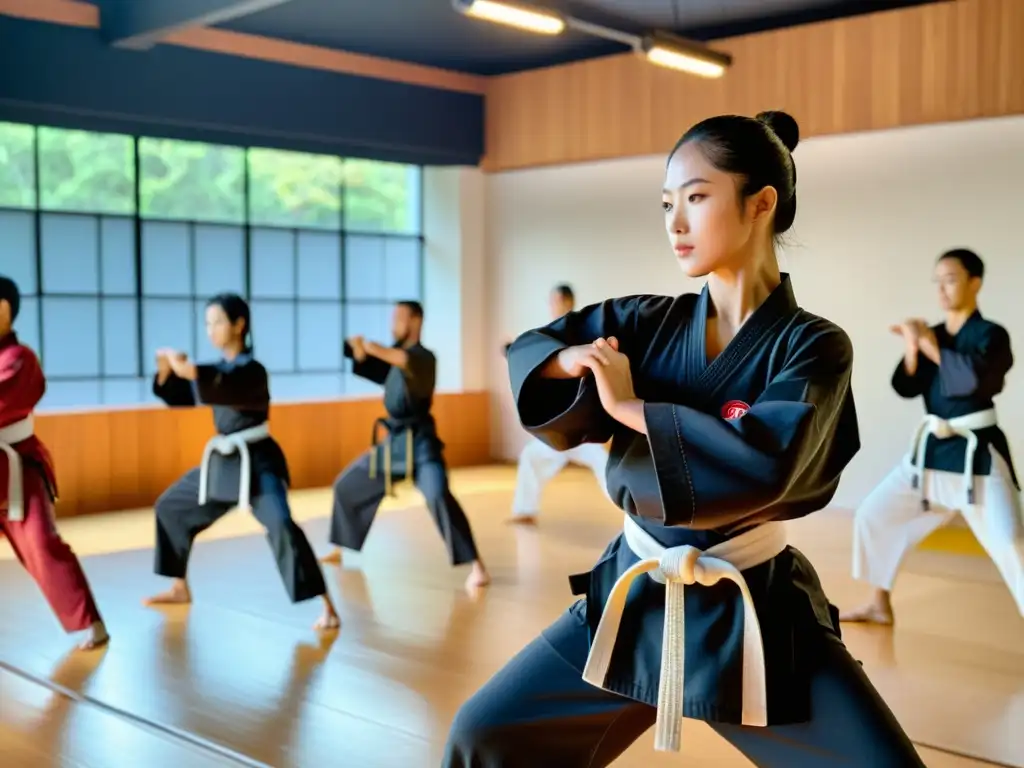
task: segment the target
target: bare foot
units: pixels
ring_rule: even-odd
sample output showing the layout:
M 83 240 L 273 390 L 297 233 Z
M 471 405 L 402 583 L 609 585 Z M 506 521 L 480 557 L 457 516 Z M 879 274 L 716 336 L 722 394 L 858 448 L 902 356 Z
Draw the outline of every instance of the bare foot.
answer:
M 506 524 L 513 525 L 522 525 L 535 526 L 537 523 L 537 517 L 533 514 L 514 514 L 506 520 Z
M 322 564 L 335 565 L 341 566 L 342 560 L 342 553 L 340 548 L 337 548 L 328 554 L 320 558 L 319 562 Z
M 323 595 L 324 609 L 322 614 L 313 626 L 314 630 L 319 631 L 328 631 L 335 630 L 340 628 L 340 619 L 332 602 L 328 595 Z
M 110 638 L 103 622 L 99 621 L 92 624 L 85 639 L 79 646 L 79 650 L 87 651 L 98 649 L 107 645 Z
M 340 618 L 335 613 L 329 613 L 325 611 L 318 619 L 313 626 L 314 630 L 319 631 L 330 631 L 340 629 Z
M 480 589 L 489 585 L 491 580 L 489 574 L 481 560 L 473 561 L 471 572 L 467 578 L 465 585 L 466 589 L 471 592 Z
M 840 613 L 840 621 L 851 623 L 868 623 L 889 626 L 895 622 L 891 606 L 886 603 L 873 602 L 859 608 Z
M 183 580 L 176 580 L 169 590 L 147 599 L 144 601 L 144 605 L 149 606 L 177 604 L 189 604 L 193 601 L 187 583 Z

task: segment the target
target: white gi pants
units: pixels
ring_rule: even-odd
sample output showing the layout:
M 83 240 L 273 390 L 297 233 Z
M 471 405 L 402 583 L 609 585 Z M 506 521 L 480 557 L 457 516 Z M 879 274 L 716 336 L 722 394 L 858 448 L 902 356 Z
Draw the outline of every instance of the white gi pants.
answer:
M 1020 493 L 1014 485 L 1009 468 L 1001 455 L 990 449 L 993 467 L 989 476 L 975 476 L 975 505 L 966 504 L 963 473 L 931 470 L 925 470 L 922 477 L 930 508 L 927 512 L 921 506 L 922 493 L 911 485 L 913 469 L 909 455 L 872 491 L 857 510 L 854 523 L 853 560 L 853 576 L 882 589 L 891 590 L 904 556 L 931 533 L 949 522 L 959 512 L 990 557 L 1013 595 L 1020 613 L 1024 617 L 1024 517 Z
M 607 494 L 605 473 L 608 459 L 608 452 L 603 445 L 595 443 L 585 443 L 563 452 L 559 452 L 534 437 L 524 448 L 519 458 L 515 493 L 513 503 L 513 516 L 532 516 L 539 512 L 541 493 L 544 486 L 571 461 L 588 467 L 594 474 L 602 490 Z

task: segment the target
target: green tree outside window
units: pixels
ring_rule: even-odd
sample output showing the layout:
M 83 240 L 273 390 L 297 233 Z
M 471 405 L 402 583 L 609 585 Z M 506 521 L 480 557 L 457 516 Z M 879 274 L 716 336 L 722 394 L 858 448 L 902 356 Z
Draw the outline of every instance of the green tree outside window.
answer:
M 36 208 L 36 189 L 34 151 L 35 132 L 32 126 L 0 122 L 0 206 L 15 208 Z

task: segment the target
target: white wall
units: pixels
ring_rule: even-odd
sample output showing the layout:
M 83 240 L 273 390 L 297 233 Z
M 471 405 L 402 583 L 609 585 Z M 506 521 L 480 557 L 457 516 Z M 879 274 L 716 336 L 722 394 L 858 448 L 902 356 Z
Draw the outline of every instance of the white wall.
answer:
M 485 345 L 486 324 L 485 309 L 485 178 L 479 169 L 462 167 L 431 167 L 424 170 L 424 305 L 425 311 L 424 344 L 438 355 L 438 391 L 480 391 L 487 388 L 487 371 L 481 351 Z
M 982 313 L 1008 327 L 1020 360 L 996 406 L 1024 470 L 1024 278 L 1024 253 L 1018 224 L 1024 217 L 1024 116 L 807 140 L 794 153 L 798 169 L 798 215 L 781 266 L 791 272 L 800 304 L 840 324 L 850 334 L 856 349 L 854 380 L 863 448 L 845 475 L 835 504 L 853 507 L 901 456 L 922 404 L 900 400 L 890 389 L 889 378 L 901 351 L 901 342 L 887 333 L 888 324 L 914 314 L 939 320 L 931 278 L 933 260 L 945 249 L 962 245 L 976 250 L 985 261 L 988 275 L 981 297 Z M 513 458 L 525 438 L 512 410 L 506 368 L 497 349 L 500 341 L 546 321 L 547 292 L 556 282 L 571 282 L 581 305 L 629 293 L 680 293 L 700 287 L 680 276 L 664 235 L 660 196 L 664 158 L 659 156 L 495 174 L 487 178 L 487 243 L 490 316 L 489 383 L 495 399 L 494 456 Z

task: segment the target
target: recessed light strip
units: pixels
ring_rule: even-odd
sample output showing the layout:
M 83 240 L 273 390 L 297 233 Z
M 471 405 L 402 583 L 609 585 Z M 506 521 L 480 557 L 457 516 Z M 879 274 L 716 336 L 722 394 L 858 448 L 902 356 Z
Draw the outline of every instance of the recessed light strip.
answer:
M 455 9 L 465 15 L 522 29 L 540 34 L 557 35 L 564 31 L 566 25 L 561 16 L 552 12 L 538 10 L 527 6 L 493 0 L 454 0 Z
M 731 56 L 669 33 L 656 32 L 646 36 L 636 35 L 536 7 L 503 0 L 453 0 L 454 9 L 465 15 L 541 34 L 560 35 L 566 28 L 619 43 L 630 47 L 652 64 L 708 78 L 722 77 L 732 62 Z

